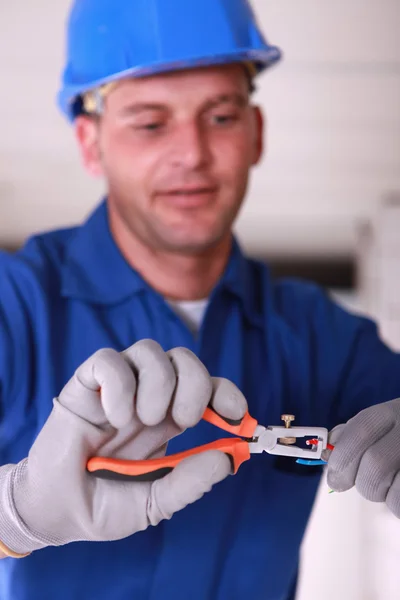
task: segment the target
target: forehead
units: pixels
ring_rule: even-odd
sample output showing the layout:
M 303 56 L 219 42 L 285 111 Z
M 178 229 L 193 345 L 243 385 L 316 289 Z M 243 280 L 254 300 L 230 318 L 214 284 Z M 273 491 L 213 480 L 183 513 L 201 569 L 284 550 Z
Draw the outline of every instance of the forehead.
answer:
M 219 96 L 233 94 L 239 94 L 245 97 L 249 94 L 249 77 L 243 65 L 234 64 L 221 66 L 199 68 L 168 73 L 159 74 L 146 77 L 124 80 L 119 83 L 110 95 L 110 99 L 115 106 L 122 106 L 131 102 L 137 102 L 150 101 L 160 103 L 191 102 L 202 103 Z

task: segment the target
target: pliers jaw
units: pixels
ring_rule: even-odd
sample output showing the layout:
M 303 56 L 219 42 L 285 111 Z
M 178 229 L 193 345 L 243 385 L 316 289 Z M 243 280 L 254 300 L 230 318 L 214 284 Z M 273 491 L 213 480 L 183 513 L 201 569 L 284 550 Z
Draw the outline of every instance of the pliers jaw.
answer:
M 327 448 L 328 440 L 328 431 L 326 428 L 314 427 L 292 427 L 288 428 L 281 426 L 272 426 L 266 427 L 258 426 L 250 443 L 250 453 L 261 453 L 265 451 L 269 454 L 299 458 L 309 460 L 317 460 L 321 459 L 322 452 Z M 288 438 L 302 438 L 305 442 L 312 439 L 313 443 L 306 448 L 290 443 L 288 444 L 282 441 Z

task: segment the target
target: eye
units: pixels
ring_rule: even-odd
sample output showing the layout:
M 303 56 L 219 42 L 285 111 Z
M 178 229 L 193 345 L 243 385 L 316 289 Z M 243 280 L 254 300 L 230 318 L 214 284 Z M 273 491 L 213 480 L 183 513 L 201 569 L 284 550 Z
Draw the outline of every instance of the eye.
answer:
M 160 130 L 163 126 L 163 122 L 158 122 L 154 121 L 156 122 L 151 122 L 139 125 L 138 125 L 134 128 L 141 130 L 152 132 Z
M 225 125 L 233 123 L 237 121 L 239 117 L 235 114 L 216 114 L 218 115 L 213 115 L 212 119 L 215 124 L 220 125 Z

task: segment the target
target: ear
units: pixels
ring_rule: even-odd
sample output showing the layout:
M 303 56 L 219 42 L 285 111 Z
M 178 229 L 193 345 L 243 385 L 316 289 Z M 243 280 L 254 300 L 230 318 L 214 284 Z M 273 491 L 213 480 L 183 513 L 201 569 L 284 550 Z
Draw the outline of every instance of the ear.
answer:
M 101 158 L 99 139 L 99 125 L 95 117 L 78 116 L 75 121 L 75 134 L 79 147 L 84 166 L 88 173 L 94 177 L 103 177 L 103 172 Z
M 265 129 L 264 118 L 261 109 L 257 106 L 253 107 L 254 131 L 254 147 L 252 161 L 252 165 L 257 165 L 260 161 L 264 151 L 264 141 Z

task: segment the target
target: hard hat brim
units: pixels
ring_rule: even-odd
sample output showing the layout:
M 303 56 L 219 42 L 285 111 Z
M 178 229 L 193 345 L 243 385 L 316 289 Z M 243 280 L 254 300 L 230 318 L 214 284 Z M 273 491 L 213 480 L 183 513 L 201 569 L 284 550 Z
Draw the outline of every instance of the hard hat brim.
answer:
M 137 78 L 194 68 L 222 65 L 245 62 L 250 62 L 255 64 L 257 75 L 282 59 L 282 51 L 277 46 L 270 46 L 261 50 L 251 50 L 247 49 L 227 55 L 218 55 L 211 57 L 195 57 L 181 61 L 167 63 L 163 62 L 138 66 L 92 82 L 86 86 L 78 85 L 65 87 L 58 93 L 57 100 L 58 105 L 62 112 L 67 116 L 70 121 L 73 121 L 75 117 L 73 106 L 79 96 L 91 90 L 108 83 L 128 78 Z

